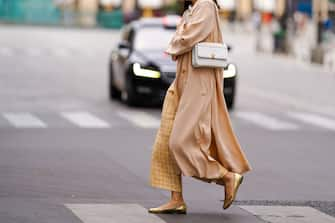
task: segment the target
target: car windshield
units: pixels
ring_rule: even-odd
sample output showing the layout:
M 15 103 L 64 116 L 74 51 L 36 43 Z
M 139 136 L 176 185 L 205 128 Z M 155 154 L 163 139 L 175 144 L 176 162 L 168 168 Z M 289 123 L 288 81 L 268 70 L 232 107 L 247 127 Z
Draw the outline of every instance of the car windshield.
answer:
M 161 50 L 166 48 L 168 44 L 175 32 L 175 29 L 166 29 L 163 27 L 147 27 L 140 29 L 137 33 L 135 37 L 134 44 L 134 48 L 137 50 Z

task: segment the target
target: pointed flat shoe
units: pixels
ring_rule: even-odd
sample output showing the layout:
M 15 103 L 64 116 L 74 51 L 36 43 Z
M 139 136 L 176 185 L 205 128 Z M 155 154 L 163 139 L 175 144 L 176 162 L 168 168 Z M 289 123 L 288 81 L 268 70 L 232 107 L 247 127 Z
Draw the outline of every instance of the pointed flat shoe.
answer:
M 187 212 L 187 208 L 186 204 L 183 204 L 181 205 L 171 209 L 152 208 L 149 208 L 148 211 L 149 213 L 158 214 L 186 214 Z
M 237 192 L 239 187 L 243 181 L 243 176 L 237 173 L 234 173 L 234 185 L 233 194 L 231 196 L 227 197 L 225 197 L 223 208 L 224 209 L 225 209 L 229 208 L 235 199 Z

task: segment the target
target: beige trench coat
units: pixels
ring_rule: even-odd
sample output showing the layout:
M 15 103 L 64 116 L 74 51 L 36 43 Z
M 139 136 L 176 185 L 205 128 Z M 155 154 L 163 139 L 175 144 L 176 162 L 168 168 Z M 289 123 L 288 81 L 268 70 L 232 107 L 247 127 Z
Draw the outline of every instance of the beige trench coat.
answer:
M 212 0 L 198 0 L 190 10 L 185 12 L 167 49 L 166 53 L 176 57 L 177 63 L 177 69 L 176 78 L 169 88 L 165 97 L 162 112 L 161 125 L 157 133 L 152 153 L 150 179 L 151 186 L 174 191 L 182 191 L 181 174 L 193 177 L 208 182 L 221 176 L 223 170 L 242 174 L 252 169 L 249 164 L 233 131 L 223 93 L 223 70 L 218 68 L 193 68 L 191 62 L 193 46 L 199 42 L 223 42 L 219 19 L 218 8 Z

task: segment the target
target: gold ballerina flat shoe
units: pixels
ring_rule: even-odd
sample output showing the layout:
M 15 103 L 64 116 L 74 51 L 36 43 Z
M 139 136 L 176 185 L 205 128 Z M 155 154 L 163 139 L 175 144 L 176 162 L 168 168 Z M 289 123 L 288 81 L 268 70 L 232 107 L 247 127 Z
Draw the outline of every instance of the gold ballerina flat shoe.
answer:
M 225 197 L 223 208 L 224 209 L 225 209 L 229 208 L 235 199 L 237 192 L 239 187 L 243 181 L 243 176 L 237 173 L 234 173 L 234 185 L 233 194 L 230 196 Z
M 183 204 L 181 205 L 171 209 L 152 208 L 149 208 L 148 211 L 149 213 L 160 214 L 186 214 L 187 212 L 187 208 L 186 204 Z

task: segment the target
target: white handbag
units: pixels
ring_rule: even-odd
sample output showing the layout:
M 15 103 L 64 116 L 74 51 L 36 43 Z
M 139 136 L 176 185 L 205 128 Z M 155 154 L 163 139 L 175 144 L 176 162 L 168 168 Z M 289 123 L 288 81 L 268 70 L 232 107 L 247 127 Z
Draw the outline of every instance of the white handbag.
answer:
M 195 45 L 192 50 L 192 66 L 195 67 L 204 67 L 223 68 L 227 66 L 228 56 L 228 46 L 224 43 L 204 42 L 200 42 Z M 220 29 L 220 24 L 218 16 L 216 16 L 216 20 L 219 31 Z
M 195 67 L 206 67 L 223 68 L 227 66 L 228 56 L 228 49 L 227 45 L 223 43 L 205 42 L 200 42 L 195 45 L 192 50 L 192 66 Z

